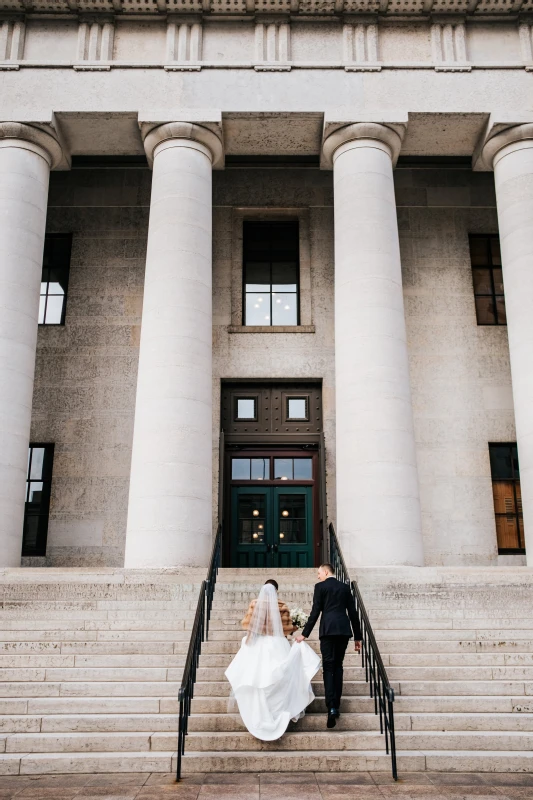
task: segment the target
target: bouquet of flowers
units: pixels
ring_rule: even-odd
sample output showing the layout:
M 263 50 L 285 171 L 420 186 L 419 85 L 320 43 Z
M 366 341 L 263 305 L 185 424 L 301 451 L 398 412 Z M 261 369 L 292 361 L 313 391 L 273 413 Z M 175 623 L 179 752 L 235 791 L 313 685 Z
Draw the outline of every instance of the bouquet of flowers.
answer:
M 290 611 L 291 619 L 293 625 L 300 629 L 303 629 L 308 620 L 308 615 L 300 608 L 295 608 Z

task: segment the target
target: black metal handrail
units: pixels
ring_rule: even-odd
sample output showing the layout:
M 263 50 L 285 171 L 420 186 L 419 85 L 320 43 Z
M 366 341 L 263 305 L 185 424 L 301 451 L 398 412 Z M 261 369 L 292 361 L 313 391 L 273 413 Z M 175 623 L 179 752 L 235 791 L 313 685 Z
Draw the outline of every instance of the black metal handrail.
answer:
M 385 734 L 386 753 L 391 755 L 392 767 L 392 773 L 394 780 L 398 779 L 396 752 L 394 718 L 394 691 L 391 687 L 360 591 L 356 582 L 351 580 L 342 553 L 333 525 L 329 524 L 329 545 L 330 559 L 337 579 L 350 585 L 362 631 L 362 664 L 365 670 L 365 678 L 369 685 L 370 697 L 374 699 L 375 714 L 380 717 L 380 732 Z
M 182 757 L 185 751 L 185 740 L 188 733 L 188 721 L 191 711 L 191 705 L 194 693 L 194 687 L 201 651 L 202 644 L 208 637 L 209 624 L 216 581 L 221 558 L 221 541 L 222 535 L 221 526 L 219 525 L 214 542 L 206 579 L 201 584 L 195 616 L 181 684 L 178 695 L 179 703 L 179 715 L 177 765 L 177 781 L 181 780 Z

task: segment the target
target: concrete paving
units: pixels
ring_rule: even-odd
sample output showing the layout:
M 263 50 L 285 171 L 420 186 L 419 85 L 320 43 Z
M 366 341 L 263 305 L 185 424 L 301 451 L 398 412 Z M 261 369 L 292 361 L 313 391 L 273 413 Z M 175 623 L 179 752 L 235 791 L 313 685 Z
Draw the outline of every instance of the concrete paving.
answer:
M 74 800 L 165 800 L 172 797 L 188 800 L 324 800 L 386 800 L 397 796 L 410 800 L 509 800 L 516 798 L 533 798 L 533 775 L 524 773 L 404 773 L 396 784 L 388 772 L 363 772 L 335 774 L 309 772 L 305 773 L 224 773 L 198 774 L 184 778 L 181 783 L 176 783 L 174 774 L 156 773 L 123 773 L 0 777 L 0 800 Z

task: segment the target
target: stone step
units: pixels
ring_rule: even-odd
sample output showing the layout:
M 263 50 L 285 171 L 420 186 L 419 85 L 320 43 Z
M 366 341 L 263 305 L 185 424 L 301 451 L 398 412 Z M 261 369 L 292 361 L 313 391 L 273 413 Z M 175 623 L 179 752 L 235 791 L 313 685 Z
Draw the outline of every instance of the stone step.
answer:
M 138 713 L 107 713 L 103 711 L 97 714 L 54 714 L 38 716 L 27 715 L 9 716 L 0 716 L 0 733 L 4 734 L 13 733 L 39 732 L 43 733 L 84 732 L 90 733 L 103 732 L 110 733 L 160 731 L 169 732 L 177 735 L 178 727 L 178 714 L 160 714 L 158 710 L 154 714 Z
M 89 733 L 68 732 L 64 733 L 13 734 L 6 737 L 6 753 L 23 753 L 112 752 L 124 752 L 131 751 L 136 752 L 151 751 L 151 732 Z M 176 749 L 177 736 L 173 734 L 168 741 L 168 748 L 157 747 L 156 750 L 169 749 Z M 169 741 L 172 737 L 172 747 Z
M 396 731 L 520 731 L 533 732 L 533 714 L 467 714 L 463 713 L 449 714 L 438 713 L 430 714 L 413 714 L 396 712 L 394 716 Z M 217 732 L 244 731 L 245 727 L 238 713 L 218 713 L 209 714 L 193 713 L 189 720 L 189 731 L 194 732 Z M 339 719 L 335 730 L 348 731 L 375 731 L 377 723 L 375 713 L 352 713 L 343 711 Z M 322 703 L 322 708 L 313 713 L 307 713 L 305 717 L 297 723 L 290 723 L 289 730 L 308 731 L 319 731 L 325 729 L 326 711 Z
M 44 715 L 113 714 L 158 714 L 160 710 L 160 697 L 92 698 L 64 697 L 44 697 L 40 698 L 18 699 L 7 698 L 0 699 L 0 715 L 34 715 L 40 717 Z
M 194 774 L 200 772 L 349 772 L 371 771 L 390 772 L 391 757 L 380 751 L 330 751 L 320 754 L 315 751 L 286 753 L 260 752 L 225 753 L 221 754 L 216 752 L 186 753 L 183 764 L 183 774 Z M 531 772 L 533 768 L 533 753 L 515 753 L 508 751 L 414 751 L 397 751 L 398 768 L 400 773 L 432 771 L 430 772 Z
M 533 697 L 491 696 L 406 696 L 396 695 L 394 702 L 395 713 L 470 713 L 515 714 L 519 716 L 533 712 Z M 228 697 L 202 696 L 195 695 L 192 702 L 192 714 L 228 714 Z M 372 713 L 375 703 L 369 696 L 344 696 L 342 700 L 342 712 Z M 323 691 L 318 691 L 315 699 L 308 708 L 310 712 L 323 713 L 325 708 Z M 168 713 L 177 713 L 178 707 L 177 699 L 161 699 L 161 709 Z
M 471 640 L 454 642 L 424 639 L 409 641 L 379 641 L 379 648 L 382 656 L 389 654 L 399 655 L 404 653 L 416 655 L 447 654 L 457 654 L 494 652 L 498 654 L 509 653 L 533 653 L 533 640 L 499 641 L 481 641 Z M 228 641 L 219 639 L 215 640 L 210 637 L 202 646 L 202 654 L 235 654 L 240 646 L 240 638 Z M 308 644 L 319 652 L 319 640 L 311 640 Z
M 373 731 L 355 731 L 327 730 L 325 726 L 322 730 L 311 732 L 288 732 L 275 742 L 265 742 L 257 739 L 247 732 L 190 732 L 187 741 L 187 750 L 191 752 L 208 751 L 227 752 L 272 750 L 277 751 L 318 750 L 361 750 L 378 749 L 385 746 L 384 738 L 378 729 Z M 533 733 L 526 731 L 423 731 L 401 731 L 396 731 L 396 747 L 402 750 L 493 750 L 528 751 L 533 749 Z M 166 733 L 155 733 L 150 739 L 152 750 L 169 750 L 175 742 L 174 736 Z M 15 743 L 27 741 L 31 750 L 33 742 L 39 739 L 39 735 L 27 734 L 15 734 L 6 738 L 6 751 L 11 752 Z M 91 743 L 98 739 L 90 736 Z
M 195 697 L 204 697 L 208 696 L 223 697 L 229 697 L 230 691 L 229 683 L 225 680 L 223 681 L 214 681 L 210 682 L 204 681 L 196 683 L 195 688 Z M 366 682 L 344 681 L 343 696 L 364 696 L 368 694 L 368 686 Z M 320 682 L 312 682 L 312 688 L 316 695 L 321 695 L 323 692 L 323 684 Z
M 128 752 L 114 751 L 116 752 L 40 753 L 30 754 L 26 753 L 0 754 L 0 775 L 34 775 L 92 773 L 96 774 L 105 773 L 150 773 L 154 772 L 167 773 L 176 771 L 176 754 L 161 752 Z
M 64 683 L 47 681 L 35 682 L 10 682 L 0 683 L 0 698 L 25 698 L 82 697 L 88 698 L 97 697 L 137 697 L 170 696 L 177 697 L 181 680 L 165 680 L 125 681 L 120 679 L 104 681 L 93 681 L 85 682 L 79 679 Z M 17 675 L 21 672 L 17 670 Z
M 197 686 L 205 682 L 219 682 L 225 680 L 225 668 L 211 667 L 199 667 L 197 671 Z M 358 667 L 344 666 L 344 681 L 365 681 L 365 672 L 363 668 Z M 322 670 L 319 670 L 314 677 L 317 682 L 322 680 Z
M 3 689 L 2 683 L 10 683 L 18 681 L 25 681 L 33 683 L 42 682 L 63 682 L 67 681 L 80 682 L 107 682 L 111 681 L 130 682 L 145 681 L 149 682 L 170 680 L 172 681 L 181 680 L 183 668 L 149 667 L 128 668 L 124 667 L 94 668 L 74 667 L 70 668 L 25 669 L 21 668 L 15 669 L 0 669 L 0 696 Z

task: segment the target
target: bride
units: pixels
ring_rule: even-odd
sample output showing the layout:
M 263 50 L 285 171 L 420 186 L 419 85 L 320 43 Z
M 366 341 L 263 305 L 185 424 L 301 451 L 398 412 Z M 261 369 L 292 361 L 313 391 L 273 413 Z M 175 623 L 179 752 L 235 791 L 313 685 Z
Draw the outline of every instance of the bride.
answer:
M 242 719 L 249 732 L 258 739 L 270 741 L 280 738 L 286 730 L 290 720 L 295 721 L 304 716 L 305 708 L 315 699 L 310 683 L 320 666 L 320 657 L 305 643 L 293 643 L 292 648 L 284 634 L 281 614 L 275 585 L 269 582 L 262 587 L 258 598 L 252 605 L 252 611 L 247 634 L 242 641 L 241 646 L 225 673 L 230 685 Z

